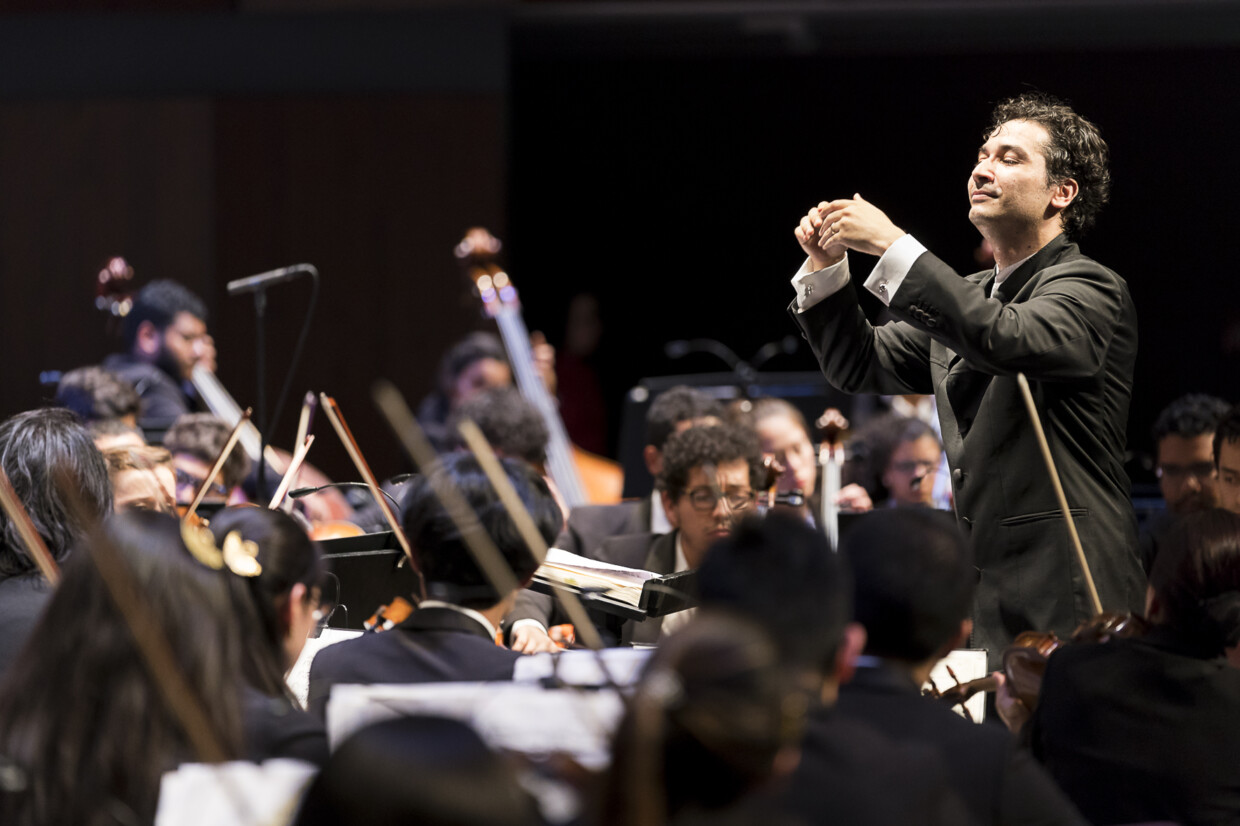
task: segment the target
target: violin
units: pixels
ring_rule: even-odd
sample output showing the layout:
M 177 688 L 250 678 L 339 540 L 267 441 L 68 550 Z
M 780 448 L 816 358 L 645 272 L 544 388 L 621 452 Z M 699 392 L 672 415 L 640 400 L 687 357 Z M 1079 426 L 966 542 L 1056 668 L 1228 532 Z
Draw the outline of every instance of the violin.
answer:
M 495 261 L 502 244 L 484 228 L 472 228 L 454 250 L 479 298 L 487 315 L 495 320 L 511 364 L 519 391 L 538 411 L 548 430 L 547 471 L 570 508 L 589 503 L 612 504 L 620 502 L 623 488 L 623 472 L 619 464 L 581 449 L 570 442 L 555 401 L 540 377 L 535 366 L 530 344 L 530 335 L 523 319 L 516 289 L 510 277 Z
M 820 494 L 820 523 L 833 550 L 838 549 L 839 537 L 839 509 L 838 499 L 842 486 L 842 470 L 845 459 L 842 436 L 849 427 L 849 421 L 836 408 L 827 408 L 814 424 L 821 437 L 819 464 L 822 470 L 822 490 Z

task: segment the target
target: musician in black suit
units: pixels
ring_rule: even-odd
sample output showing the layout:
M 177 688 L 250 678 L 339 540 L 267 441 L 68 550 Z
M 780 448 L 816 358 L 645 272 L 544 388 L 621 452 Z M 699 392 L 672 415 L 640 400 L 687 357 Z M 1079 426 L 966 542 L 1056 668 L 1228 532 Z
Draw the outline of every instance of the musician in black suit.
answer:
M 1143 637 L 1069 645 L 1050 656 L 1030 728 L 1034 753 L 1092 823 L 1105 824 L 1163 821 L 1190 824 L 1237 823 L 1240 817 L 1240 669 L 1223 657 L 1240 643 L 1240 516 L 1217 509 L 1182 516 L 1169 532 L 1151 571 L 1147 614 L 1153 629 Z
M 1002 726 L 972 724 L 942 702 L 922 696 L 921 689 L 937 662 L 969 636 L 972 622 L 967 618 L 976 582 L 973 554 L 949 515 L 920 507 L 877 511 L 864 517 L 844 535 L 840 549 L 854 573 L 854 617 L 866 628 L 866 646 L 852 680 L 841 688 L 837 709 L 841 715 L 869 725 L 896 741 L 924 744 L 935 750 L 949 774 L 951 782 L 978 824 L 1084 824 L 1084 820 L 1045 772 Z
M 102 362 L 102 367 L 116 374 L 135 388 L 142 402 L 138 425 L 144 429 L 162 434 L 180 415 L 200 409 L 190 380 L 194 366 L 202 364 L 214 373 L 216 352 L 206 324 L 206 306 L 200 298 L 179 283 L 169 280 L 158 280 L 148 284 L 135 295 L 132 310 L 126 315 L 123 330 L 124 351 L 110 355 Z
M 697 574 L 702 615 L 728 613 L 742 616 L 764 627 L 777 646 L 785 681 L 808 692 L 808 723 L 801 745 L 801 759 L 791 776 L 754 801 L 749 811 L 760 822 L 827 823 L 973 823 L 949 777 L 941 754 L 929 744 L 892 735 L 838 709 L 856 667 L 856 661 L 865 643 L 865 630 L 852 620 L 851 586 L 846 565 L 830 549 L 824 536 L 793 514 L 774 512 L 764 518 L 743 520 L 731 537 L 715 544 Z
M 435 495 L 431 482 L 424 476 L 414 478 L 404 498 L 403 526 L 426 582 L 427 597 L 409 618 L 392 629 L 325 648 L 314 658 L 309 675 L 309 708 L 323 718 L 333 684 L 407 683 L 511 679 L 517 653 L 497 645 L 495 637 L 501 619 L 511 607 L 517 591 L 499 594 L 477 566 L 456 525 Z M 456 487 L 470 505 L 521 587 L 528 583 L 538 565 L 490 483 L 470 453 L 445 455 L 440 479 Z M 523 461 L 502 459 L 506 473 L 546 541 L 550 541 L 562 520 L 557 506 L 542 478 Z
M 993 662 L 1017 633 L 1032 628 L 1065 634 L 1094 613 L 1015 378 L 1018 371 L 1026 374 L 1104 606 L 1113 610 L 1140 609 L 1142 575 L 1135 551 L 1136 526 L 1122 461 L 1136 347 L 1136 312 L 1126 284 L 1118 275 L 1084 256 L 1072 241 L 1090 226 L 1109 193 L 1108 148 L 1093 125 L 1062 104 L 1043 95 L 1027 94 L 998 105 L 968 182 L 970 218 L 995 251 L 996 269 L 962 278 L 861 196 L 819 204 L 802 219 L 795 236 L 810 258 L 792 281 L 798 293 L 791 312 L 810 342 L 829 381 L 846 392 L 935 393 L 959 521 L 971 533 L 981 575 L 974 602 L 974 647 L 988 648 Z M 887 305 L 895 321 L 876 328 L 868 322 L 848 281 L 848 249 L 881 257 L 864 286 Z
M 587 505 L 574 508 L 555 543 L 556 547 L 582 556 L 595 557 L 606 539 L 613 537 L 640 534 L 662 535 L 672 530 L 657 486 L 651 496 L 643 500 L 612 505 Z M 647 468 L 656 479 L 662 471 L 664 447 L 671 436 L 693 426 L 717 424 L 722 420 L 723 410 L 719 402 L 698 389 L 678 385 L 662 393 L 652 403 L 646 418 L 646 445 L 642 454 Z M 547 633 L 550 626 L 567 620 L 557 614 L 552 598 L 532 591 L 526 591 L 519 595 L 517 605 L 506 619 L 512 649 L 525 653 L 557 650 Z M 630 567 L 642 567 L 643 556 Z M 670 573 L 673 569 L 668 568 L 658 573 Z

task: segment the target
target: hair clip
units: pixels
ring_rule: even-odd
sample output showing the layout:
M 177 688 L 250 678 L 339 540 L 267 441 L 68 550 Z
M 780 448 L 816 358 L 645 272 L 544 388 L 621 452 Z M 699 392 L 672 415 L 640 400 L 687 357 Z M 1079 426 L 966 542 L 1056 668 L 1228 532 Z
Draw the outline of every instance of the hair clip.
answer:
M 255 542 L 242 539 L 239 531 L 232 531 L 225 537 L 222 550 L 216 546 L 212 532 L 206 527 L 198 527 L 183 523 L 181 529 L 183 542 L 194 558 L 203 565 L 214 570 L 219 570 L 226 566 L 232 573 L 245 577 L 255 577 L 262 573 L 262 565 L 257 561 L 258 547 Z

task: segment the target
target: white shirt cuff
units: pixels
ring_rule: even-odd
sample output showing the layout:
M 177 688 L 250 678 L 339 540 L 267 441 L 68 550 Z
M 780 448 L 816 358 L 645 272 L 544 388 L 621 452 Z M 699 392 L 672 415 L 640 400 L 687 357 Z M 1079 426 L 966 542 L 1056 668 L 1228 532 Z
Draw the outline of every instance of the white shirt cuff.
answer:
M 843 288 L 849 281 L 848 258 L 846 254 L 841 261 L 834 265 L 818 270 L 811 270 L 811 261 L 808 257 L 791 280 L 792 286 L 796 292 L 798 312 L 802 312 Z
M 908 233 L 894 242 L 881 257 L 864 283 L 865 288 L 880 299 L 887 306 L 915 262 L 927 249 Z
M 518 629 L 523 627 L 532 626 L 543 632 L 545 634 L 549 634 L 544 624 L 537 620 L 530 618 L 526 618 L 515 621 L 511 627 L 511 631 L 514 632 Z

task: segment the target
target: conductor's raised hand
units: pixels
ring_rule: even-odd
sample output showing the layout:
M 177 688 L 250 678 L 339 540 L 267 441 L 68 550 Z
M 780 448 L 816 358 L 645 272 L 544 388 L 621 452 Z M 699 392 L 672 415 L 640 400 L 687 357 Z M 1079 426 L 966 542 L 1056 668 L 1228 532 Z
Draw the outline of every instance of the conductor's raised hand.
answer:
M 824 201 L 809 210 L 796 227 L 794 234 L 800 246 L 810 259 L 814 270 L 822 269 L 842 261 L 847 249 L 841 244 L 828 245 L 827 247 L 820 246 L 821 234 L 830 203 Z
M 871 255 L 881 256 L 898 239 L 906 233 L 894 224 L 884 212 L 856 193 L 853 199 L 836 200 L 826 204 L 826 213 L 823 217 L 817 243 L 825 256 L 842 247 Z

